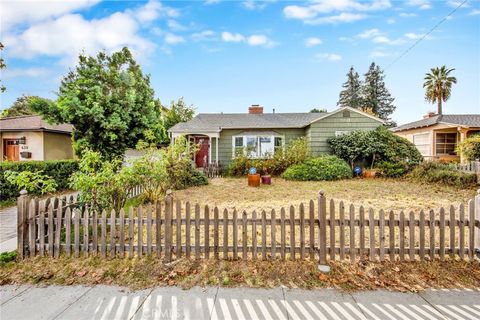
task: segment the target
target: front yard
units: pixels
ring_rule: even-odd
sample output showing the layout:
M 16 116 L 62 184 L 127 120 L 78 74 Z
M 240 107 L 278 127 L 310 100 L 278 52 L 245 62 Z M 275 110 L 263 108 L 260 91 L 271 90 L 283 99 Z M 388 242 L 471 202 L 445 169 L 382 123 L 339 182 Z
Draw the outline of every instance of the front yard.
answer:
M 250 211 L 257 210 L 277 209 L 291 205 L 297 206 L 301 203 L 308 204 L 309 199 L 316 199 L 319 190 L 324 190 L 328 199 L 333 199 L 337 201 L 343 200 L 348 204 L 353 203 L 357 209 L 361 205 L 378 210 L 417 210 L 437 209 L 442 206 L 447 208 L 452 204 L 456 206 L 467 201 L 475 196 L 476 188 L 466 189 L 461 189 L 439 185 L 424 185 L 400 179 L 355 179 L 335 181 L 304 182 L 294 181 L 287 181 L 280 178 L 273 178 L 273 185 L 262 185 L 258 188 L 252 188 L 247 186 L 246 178 L 219 178 L 211 180 L 208 186 L 194 187 L 184 190 L 174 192 L 175 199 L 225 208 Z

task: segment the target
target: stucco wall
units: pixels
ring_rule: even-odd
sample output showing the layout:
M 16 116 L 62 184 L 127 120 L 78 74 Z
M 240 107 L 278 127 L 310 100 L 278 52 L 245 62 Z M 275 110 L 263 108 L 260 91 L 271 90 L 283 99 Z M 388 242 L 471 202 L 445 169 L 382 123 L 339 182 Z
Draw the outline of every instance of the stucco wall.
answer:
M 22 137 L 26 137 L 26 145 L 20 145 L 19 151 L 21 152 L 24 151 L 31 152 L 32 156 L 28 159 L 20 157 L 20 161 L 37 160 L 44 160 L 44 149 L 43 132 L 39 131 L 40 132 L 24 132 L 22 131 L 18 132 L 2 132 L 1 135 L 1 162 L 4 158 L 3 151 L 3 139 L 17 139 Z
M 74 154 L 72 145 L 71 136 L 69 135 L 56 133 L 44 132 L 44 160 L 53 160 L 74 159 Z
M 327 142 L 329 138 L 335 137 L 336 131 L 345 131 L 368 130 L 373 130 L 383 124 L 376 120 L 359 113 L 350 110 L 350 117 L 344 117 L 342 112 L 340 112 L 319 120 L 311 124 L 306 130 L 306 134 L 311 144 L 312 153 L 315 155 L 325 154 L 330 152 L 330 148 Z

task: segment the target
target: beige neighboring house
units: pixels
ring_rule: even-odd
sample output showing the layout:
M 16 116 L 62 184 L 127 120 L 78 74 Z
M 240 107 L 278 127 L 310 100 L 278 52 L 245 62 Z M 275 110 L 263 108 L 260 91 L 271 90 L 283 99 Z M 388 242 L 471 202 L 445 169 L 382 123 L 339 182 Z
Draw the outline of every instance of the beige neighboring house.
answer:
M 33 116 L 22 116 L 5 118 L 0 120 L 1 161 L 51 160 L 74 159 L 74 154 L 72 144 L 71 135 L 73 127 L 69 124 L 50 125 L 41 116 L 35 115 Z
M 460 156 L 455 152 L 457 144 L 463 141 L 474 133 L 480 133 L 480 114 L 449 115 L 443 114 L 439 115 L 437 114 L 429 113 L 421 120 L 405 124 L 392 129 L 396 135 L 406 138 L 414 144 L 426 160 L 433 160 L 451 162 L 463 161 Z

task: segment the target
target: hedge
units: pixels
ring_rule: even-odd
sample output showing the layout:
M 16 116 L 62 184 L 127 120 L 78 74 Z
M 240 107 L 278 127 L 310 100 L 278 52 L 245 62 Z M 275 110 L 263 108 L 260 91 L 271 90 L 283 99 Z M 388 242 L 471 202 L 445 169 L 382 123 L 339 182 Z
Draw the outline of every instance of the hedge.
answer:
M 352 177 L 352 172 L 348 164 L 343 160 L 335 156 L 327 155 L 307 160 L 305 162 L 291 166 L 283 173 L 282 177 L 287 180 L 309 181 L 336 180 L 350 178 Z
M 78 160 L 50 160 L 48 161 L 30 161 L 8 162 L 4 162 L 0 163 L 0 198 L 2 201 L 14 199 L 19 196 L 19 191 L 17 187 L 9 183 L 5 179 L 4 172 L 8 170 L 20 172 L 25 171 L 30 171 L 34 172 L 39 171 L 43 171 L 43 174 L 50 176 L 56 181 L 59 191 L 69 189 L 69 176 L 78 169 Z

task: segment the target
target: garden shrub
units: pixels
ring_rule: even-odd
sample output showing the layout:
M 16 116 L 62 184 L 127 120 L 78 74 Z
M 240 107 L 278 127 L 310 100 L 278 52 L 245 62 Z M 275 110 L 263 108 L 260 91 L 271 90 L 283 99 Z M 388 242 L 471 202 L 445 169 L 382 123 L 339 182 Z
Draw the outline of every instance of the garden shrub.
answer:
M 15 260 L 17 256 L 17 252 L 16 251 L 13 251 L 9 252 L 4 252 L 0 254 L 0 264 L 5 263 L 12 262 L 10 261 L 15 261 Z
M 35 194 L 44 194 L 54 192 L 56 191 L 57 185 L 53 178 L 43 174 L 42 175 L 43 171 L 32 172 L 30 171 L 26 171 L 18 172 L 8 170 L 4 172 L 5 178 L 9 183 L 17 187 L 17 190 L 25 190 L 30 193 Z
M 458 187 L 463 188 L 476 186 L 476 175 L 471 173 L 467 173 L 456 170 L 448 165 L 432 161 L 428 161 L 419 165 L 410 172 L 407 177 L 414 181 L 424 183 L 436 183 Z
M 0 163 L 0 198 L 3 200 L 15 199 L 20 195 L 17 186 L 11 184 L 6 180 L 5 173 L 7 171 L 21 172 L 28 171 L 33 173 L 41 171 L 43 175 L 47 176 L 53 179 L 57 185 L 56 189 L 59 191 L 69 189 L 69 179 L 72 173 L 78 169 L 78 160 L 50 160 L 46 161 L 30 161 L 4 162 Z
M 235 157 L 229 165 L 226 173 L 231 176 L 241 176 L 246 175 L 251 167 L 257 168 L 257 172 L 263 175 L 267 174 L 277 176 L 281 175 L 287 168 L 295 164 L 298 164 L 303 162 L 311 157 L 310 147 L 306 137 L 300 137 L 302 138 L 295 139 L 286 144 L 285 149 L 278 149 L 271 158 L 263 159 L 252 159 L 243 154 L 240 154 Z
M 302 163 L 291 166 L 283 173 L 282 177 L 288 180 L 312 181 L 327 180 L 338 180 L 352 177 L 352 172 L 348 164 L 343 160 L 335 156 L 328 155 L 310 159 Z
M 423 157 L 413 143 L 404 138 L 398 136 L 382 126 L 374 130 L 370 131 L 356 131 L 333 138 L 329 139 L 329 143 L 332 149 L 333 154 L 349 162 L 353 169 L 354 163 L 363 162 L 369 164 L 370 167 L 378 166 L 386 176 L 398 177 L 408 172 L 414 167 L 423 161 Z
M 466 139 L 457 146 L 457 153 L 461 154 L 469 161 L 473 161 L 477 159 L 480 159 L 480 134 L 476 134 Z

